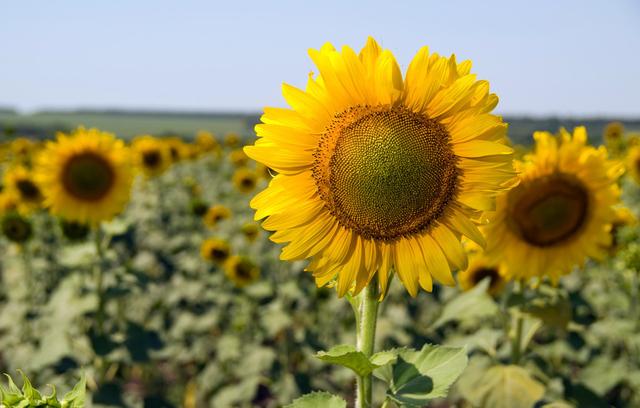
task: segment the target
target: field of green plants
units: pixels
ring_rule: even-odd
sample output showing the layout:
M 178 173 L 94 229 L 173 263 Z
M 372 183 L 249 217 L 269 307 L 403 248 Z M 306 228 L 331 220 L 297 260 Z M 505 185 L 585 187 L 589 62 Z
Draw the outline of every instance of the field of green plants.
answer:
M 317 288 L 303 261 L 279 261 L 281 246 L 271 242 L 254 218 L 248 201 L 267 185 L 272 173 L 244 157 L 232 137 L 227 144 L 219 134 L 220 147 L 176 160 L 165 173 L 153 178 L 136 177 L 129 204 L 122 214 L 94 229 L 66 225 L 42 209 L 19 215 L 4 210 L 0 251 L 0 372 L 10 373 L 20 386 L 19 369 L 45 394 L 51 383 L 62 396 L 82 378 L 86 380 L 88 406 L 147 407 L 281 407 L 305 394 L 319 390 L 340 396 L 351 404 L 355 396 L 355 373 L 373 372 L 374 406 L 403 407 L 640 407 L 640 247 L 637 227 L 631 220 L 616 226 L 609 257 L 599 262 L 591 261 L 561 279 L 557 286 L 544 282 L 534 287 L 512 283 L 499 292 L 490 291 L 491 278 L 478 281 L 470 288 L 435 286 L 432 293 L 421 292 L 413 299 L 396 278 L 379 310 L 375 350 L 393 350 L 364 360 L 347 345 L 356 343 L 356 323 L 350 300 L 336 297 L 334 288 Z M 636 215 L 640 209 L 640 187 L 630 176 L 622 176 L 623 203 Z M 218 263 L 206 253 L 202 244 L 211 237 L 227 246 L 227 257 L 239 257 L 241 264 Z M 316 393 L 294 407 L 345 407 L 343 400 Z M 26 159 L 16 154 L 14 136 L 7 136 L 3 149 L 5 172 L 13 161 Z M 243 182 L 237 175 L 240 169 L 251 176 Z M 599 144 L 600 134 L 591 134 L 591 142 Z M 228 210 L 212 216 L 211 207 Z

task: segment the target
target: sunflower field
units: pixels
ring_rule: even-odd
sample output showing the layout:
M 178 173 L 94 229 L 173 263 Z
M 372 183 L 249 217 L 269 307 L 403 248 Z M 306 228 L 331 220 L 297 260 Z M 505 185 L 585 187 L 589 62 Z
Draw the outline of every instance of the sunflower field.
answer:
M 585 126 L 533 132 L 523 144 L 512 143 L 507 122 L 492 112 L 499 102 L 486 81 L 477 79 L 469 62 L 438 55 L 422 47 L 402 74 L 393 54 L 370 37 L 361 51 L 327 45 L 309 52 L 316 69 L 303 90 L 284 84 L 283 95 L 290 108 L 266 108 L 253 133 L 239 127 L 235 132 L 121 137 L 102 129 L 80 126 L 43 139 L 6 131 L 0 147 L 0 371 L 9 375 L 0 382 L 0 407 L 328 407 L 415 407 L 547 408 L 640 406 L 640 160 L 640 133 L 615 121 L 600 134 L 588 134 Z

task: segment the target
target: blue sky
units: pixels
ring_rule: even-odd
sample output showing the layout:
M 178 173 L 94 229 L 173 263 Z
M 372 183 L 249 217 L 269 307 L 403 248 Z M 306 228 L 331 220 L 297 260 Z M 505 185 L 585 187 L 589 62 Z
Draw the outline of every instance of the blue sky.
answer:
M 0 104 L 27 110 L 47 108 L 105 107 L 247 111 L 285 104 L 280 93 L 282 81 L 302 86 L 313 67 L 306 49 L 320 47 L 325 41 L 360 48 L 369 34 L 395 53 L 403 70 L 422 44 L 444 55 L 455 53 L 459 60 L 471 58 L 479 78 L 488 79 L 501 100 L 498 111 L 511 114 L 640 116 L 640 0 L 548 0 L 524 2 L 502 0 L 466 1 L 372 1 L 352 2 L 328 0 L 316 2 L 292 1 L 211 1 L 113 0 L 109 1 L 61 0 L 57 1 L 25 0 L 4 2 L 0 7 L 0 39 Z

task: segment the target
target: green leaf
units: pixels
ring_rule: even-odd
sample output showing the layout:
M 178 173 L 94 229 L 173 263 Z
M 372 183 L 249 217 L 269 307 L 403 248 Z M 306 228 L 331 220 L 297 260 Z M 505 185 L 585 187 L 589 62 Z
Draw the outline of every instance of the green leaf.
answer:
M 24 397 L 30 401 L 37 401 L 42 399 L 41 395 L 32 385 L 30 381 L 27 377 L 22 370 L 18 370 L 22 377 L 23 382 L 22 393 Z
M 467 382 L 465 387 L 462 391 L 463 396 L 476 407 L 483 408 L 532 408 L 544 395 L 545 387 L 531 376 L 524 368 L 513 365 L 495 365 L 482 372 L 474 372 L 474 378 Z
M 497 313 L 498 307 L 494 300 L 486 291 L 490 280 L 486 279 L 470 290 L 461 293 L 444 305 L 440 315 L 431 326 L 431 329 L 435 329 L 451 321 L 470 320 L 486 316 L 492 316 Z
M 325 352 L 325 351 L 317 352 L 316 357 L 320 360 L 339 365 L 349 368 L 359 376 L 366 376 L 379 366 L 374 364 L 361 352 L 356 350 L 354 346 L 350 345 L 338 345 Z
M 71 391 L 65 394 L 61 402 L 61 408 L 84 408 L 85 403 L 86 391 L 86 377 L 83 375 L 79 382 L 77 383 Z
M 446 396 L 450 387 L 460 375 L 466 367 L 468 360 L 465 347 L 461 348 L 426 345 L 419 351 L 408 349 L 397 350 L 397 358 L 391 363 L 392 352 L 384 352 L 376 354 L 372 360 L 382 363 L 387 362 L 384 366 L 374 371 L 374 375 L 389 384 L 388 397 L 399 404 L 411 407 L 416 406 L 423 406 L 430 400 Z
M 0 385 L 0 395 L 1 397 L 0 402 L 7 407 L 11 407 L 17 405 L 19 402 L 24 400 L 22 393 L 18 387 L 16 386 L 11 377 L 7 374 L 5 374 L 8 380 L 9 388 L 8 390 L 4 388 L 4 386 Z
M 347 406 L 346 401 L 339 397 L 326 392 L 312 392 L 301 397 L 295 400 L 290 404 L 285 406 L 284 408 L 346 408 Z

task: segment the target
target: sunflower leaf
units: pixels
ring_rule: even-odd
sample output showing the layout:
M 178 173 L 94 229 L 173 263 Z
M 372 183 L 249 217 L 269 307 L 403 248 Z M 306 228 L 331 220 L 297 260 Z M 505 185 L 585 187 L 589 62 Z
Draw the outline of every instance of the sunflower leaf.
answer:
M 378 353 L 375 357 L 374 361 L 382 362 L 387 361 L 386 365 L 374 371 L 374 375 L 383 380 L 390 386 L 387 392 L 388 398 L 402 406 L 411 407 L 418 407 L 423 406 L 430 400 L 446 396 L 449 388 L 460 375 L 467 365 L 468 360 L 465 346 L 462 348 L 426 345 L 419 351 L 407 349 L 397 350 L 395 361 L 391 360 L 391 352 Z
M 476 406 L 483 408 L 520 408 L 531 407 L 544 396 L 545 389 L 543 385 L 532 377 L 524 368 L 513 365 L 497 365 L 474 371 L 472 378 L 465 378 L 460 387 L 463 397 Z
M 316 357 L 321 360 L 334 364 L 340 365 L 348 368 L 355 372 L 358 376 L 366 376 L 379 366 L 373 363 L 366 357 L 364 353 L 357 351 L 355 347 L 351 345 L 338 345 L 327 351 L 317 352 Z
M 347 406 L 346 401 L 339 397 L 326 392 L 312 392 L 301 397 L 295 400 L 290 404 L 285 406 L 284 408 L 315 408 L 319 407 L 328 408 L 346 408 Z
M 495 302 L 487 292 L 489 281 L 484 280 L 470 290 L 462 293 L 458 295 L 445 304 L 439 316 L 431 326 L 433 330 L 451 321 L 458 321 L 462 319 L 470 320 L 476 318 L 487 316 L 495 315 L 497 311 L 498 307 Z

